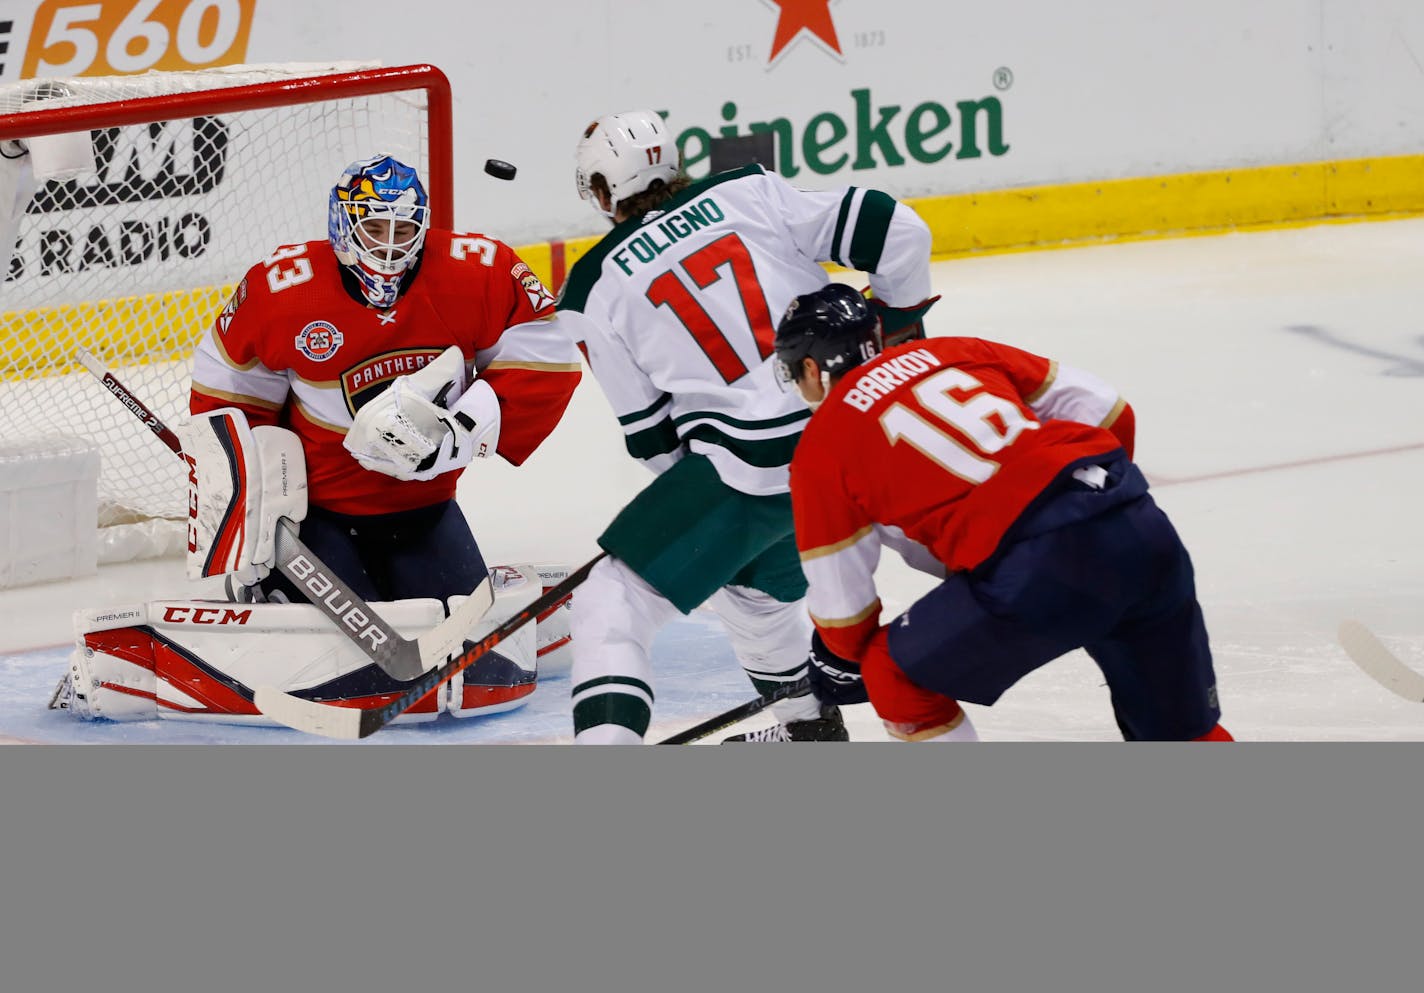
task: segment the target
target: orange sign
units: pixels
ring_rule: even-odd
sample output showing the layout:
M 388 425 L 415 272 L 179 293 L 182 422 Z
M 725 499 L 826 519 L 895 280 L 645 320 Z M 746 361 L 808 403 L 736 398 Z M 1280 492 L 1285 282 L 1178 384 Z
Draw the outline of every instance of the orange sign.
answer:
M 36 13 L 21 71 L 22 78 L 136 74 L 152 70 L 187 70 L 244 62 L 257 0 L 107 0 L 103 3 L 80 0 L 45 0 Z

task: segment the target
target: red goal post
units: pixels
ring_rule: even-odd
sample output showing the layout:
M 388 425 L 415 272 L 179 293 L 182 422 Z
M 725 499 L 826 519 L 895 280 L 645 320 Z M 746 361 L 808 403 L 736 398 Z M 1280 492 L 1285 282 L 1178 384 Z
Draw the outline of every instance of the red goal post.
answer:
M 347 164 L 374 154 L 390 153 L 418 167 L 430 194 L 433 225 L 449 228 L 453 222 L 452 102 L 448 78 L 431 65 L 267 65 L 123 76 L 21 81 L 0 86 L 0 150 L 49 135 L 89 132 L 94 169 L 36 184 L 19 171 L 25 159 L 2 158 L 0 195 L 0 213 L 14 206 L 11 222 L 0 216 L 0 234 L 14 228 L 14 244 L 0 244 L 0 352 L 0 443 L 52 439 L 62 448 L 80 438 L 100 449 L 99 516 L 102 561 L 152 554 L 175 545 L 172 535 L 186 515 L 185 479 L 179 461 L 72 360 L 78 346 L 91 350 L 161 417 L 174 423 L 186 413 L 190 353 L 246 271 L 279 245 L 325 237 L 328 193 Z

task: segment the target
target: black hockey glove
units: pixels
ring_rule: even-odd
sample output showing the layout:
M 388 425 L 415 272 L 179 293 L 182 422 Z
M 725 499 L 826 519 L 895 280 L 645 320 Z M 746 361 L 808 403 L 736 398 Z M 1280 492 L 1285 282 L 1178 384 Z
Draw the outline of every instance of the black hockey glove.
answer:
M 868 695 L 864 685 L 859 664 L 836 655 L 825 644 L 817 631 L 812 636 L 811 648 L 808 658 L 808 674 L 810 687 L 817 698 L 824 703 L 850 705 L 868 702 Z

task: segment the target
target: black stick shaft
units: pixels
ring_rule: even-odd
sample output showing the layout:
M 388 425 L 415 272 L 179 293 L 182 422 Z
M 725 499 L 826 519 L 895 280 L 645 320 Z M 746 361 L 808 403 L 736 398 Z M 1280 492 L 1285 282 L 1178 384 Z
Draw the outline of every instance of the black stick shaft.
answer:
M 779 700 L 799 694 L 808 688 L 810 682 L 805 678 L 782 686 L 769 694 L 747 702 L 661 741 L 656 744 L 686 744 L 700 739 L 737 723 L 760 712 Z

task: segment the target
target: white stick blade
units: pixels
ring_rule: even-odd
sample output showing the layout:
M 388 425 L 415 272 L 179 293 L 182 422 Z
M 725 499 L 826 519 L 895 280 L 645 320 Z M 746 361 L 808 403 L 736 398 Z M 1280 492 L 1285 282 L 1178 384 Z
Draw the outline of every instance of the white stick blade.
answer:
M 1338 632 L 1339 642 L 1353 660 L 1366 674 L 1397 695 L 1415 702 L 1424 702 L 1424 676 L 1405 665 L 1365 625 L 1353 620 L 1341 621 Z
M 254 696 L 254 703 L 263 714 L 282 724 L 297 730 L 317 735 L 345 740 L 360 740 L 360 709 L 327 705 L 301 699 L 269 686 L 257 687 Z
M 424 668 L 413 675 L 399 678 L 413 679 L 445 662 L 448 657 L 462 651 L 465 640 L 479 640 L 471 637 L 476 625 L 495 602 L 491 582 L 486 578 L 466 599 L 464 603 L 439 625 L 417 639 L 420 661 Z

